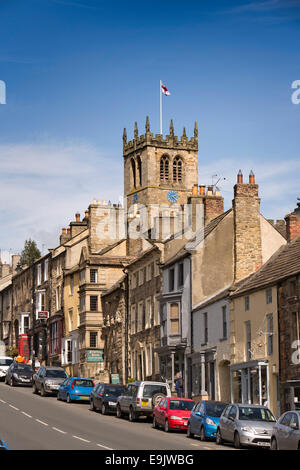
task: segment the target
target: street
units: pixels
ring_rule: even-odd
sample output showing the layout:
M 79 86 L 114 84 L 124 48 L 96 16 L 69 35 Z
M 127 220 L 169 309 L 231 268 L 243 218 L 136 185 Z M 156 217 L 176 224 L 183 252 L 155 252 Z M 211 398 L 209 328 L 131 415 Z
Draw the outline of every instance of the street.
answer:
M 232 445 L 218 446 L 213 442 L 201 442 L 199 438 L 188 439 L 185 433 L 179 432 L 166 433 L 162 430 L 153 429 L 150 422 L 141 418 L 139 422 L 131 423 L 126 419 L 119 419 L 112 415 L 103 416 L 98 412 L 89 411 L 89 404 L 73 403 L 69 404 L 57 400 L 55 396 L 48 396 L 44 398 L 39 395 L 32 395 L 32 387 L 12 387 L 0 382 L 0 439 L 4 440 L 12 450 L 191 450 L 233 450 Z

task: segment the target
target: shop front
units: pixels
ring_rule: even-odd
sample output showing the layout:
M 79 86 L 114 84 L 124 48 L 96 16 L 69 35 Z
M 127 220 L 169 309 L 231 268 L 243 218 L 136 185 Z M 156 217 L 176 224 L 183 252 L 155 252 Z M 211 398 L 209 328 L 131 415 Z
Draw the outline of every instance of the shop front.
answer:
M 238 364 L 234 364 L 230 366 L 231 397 L 231 401 L 237 403 L 244 403 L 267 406 L 270 407 L 270 391 L 269 368 L 269 363 L 266 361 L 249 361 L 249 362 Z

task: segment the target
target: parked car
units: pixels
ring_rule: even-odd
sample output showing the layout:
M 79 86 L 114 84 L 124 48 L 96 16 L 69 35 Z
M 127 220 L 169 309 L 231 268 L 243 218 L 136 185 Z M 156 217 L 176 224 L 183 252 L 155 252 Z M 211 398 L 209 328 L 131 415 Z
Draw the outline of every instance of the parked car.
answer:
M 300 411 L 289 411 L 282 414 L 273 428 L 271 439 L 271 450 L 300 450 Z
M 23 363 L 19 363 L 14 361 L 9 367 L 6 374 L 5 379 L 5 383 L 11 385 L 9 386 L 23 385 L 32 386 L 32 377 L 34 372 L 31 366 L 27 364 Z
M 60 384 L 57 395 L 57 399 L 60 400 L 67 401 L 69 404 L 73 401 L 89 401 L 91 392 L 94 387 L 94 383 L 90 378 L 69 377 Z
M 120 418 L 124 415 L 128 415 L 130 421 L 134 421 L 141 415 L 149 417 L 152 417 L 155 406 L 159 403 L 162 398 L 171 397 L 171 391 L 169 386 L 166 382 L 143 381 L 139 381 L 129 384 L 126 390 L 117 400 L 117 417 Z
M 217 428 L 216 443 L 220 444 L 225 441 L 234 443 L 235 448 L 239 448 L 243 446 L 255 446 L 270 447 L 271 436 L 276 420 L 271 411 L 267 408 L 259 405 L 241 404 L 230 404 L 225 409 L 222 414 Z
M 194 401 L 190 399 L 173 397 L 163 398 L 155 407 L 153 415 L 153 428 L 163 427 L 166 432 L 177 429 L 182 430 L 186 430 L 191 411 L 195 405 Z
M 10 365 L 14 362 L 12 358 L 10 357 L 4 356 L 0 356 L 0 378 L 1 380 L 5 380 L 5 377 L 8 369 Z
M 9 446 L 5 443 L 6 442 L 0 439 L 0 450 L 10 450 Z
M 195 434 L 200 436 L 201 441 L 205 441 L 207 439 L 215 439 L 216 435 L 217 427 L 219 423 L 221 415 L 225 408 L 226 408 L 227 404 L 222 402 L 216 401 L 210 401 L 201 400 L 196 404 L 191 413 L 188 421 L 187 432 L 187 437 L 194 437 Z
M 116 412 L 117 401 L 118 397 L 126 392 L 126 388 L 124 386 L 116 384 L 103 384 L 99 383 L 101 384 L 97 384 L 91 392 L 90 399 L 90 408 L 93 412 L 99 408 L 104 415 L 110 412 Z
M 33 393 L 36 394 L 40 391 L 41 396 L 46 396 L 48 393 L 53 394 L 57 394 L 59 388 L 61 383 L 68 377 L 68 375 L 63 368 L 57 367 L 45 366 L 41 366 L 37 372 L 33 376 L 32 383 Z

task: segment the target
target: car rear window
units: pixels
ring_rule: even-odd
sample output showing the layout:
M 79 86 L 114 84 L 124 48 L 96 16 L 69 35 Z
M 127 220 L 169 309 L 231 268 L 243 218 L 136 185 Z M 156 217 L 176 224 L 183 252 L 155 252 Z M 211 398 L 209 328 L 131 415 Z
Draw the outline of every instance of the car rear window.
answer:
M 193 401 L 185 400 L 170 400 L 169 403 L 169 408 L 170 410 L 187 411 L 191 411 L 195 404 Z
M 80 379 L 76 379 L 75 382 L 75 386 L 86 387 L 92 387 L 94 386 L 92 380 L 86 380 Z
M 239 418 L 240 420 L 251 421 L 262 421 L 273 422 L 277 420 L 275 418 L 269 409 L 263 408 L 241 407 L 239 409 Z
M 155 394 L 157 393 L 161 393 L 167 395 L 167 388 L 166 386 L 154 385 L 144 385 L 143 394 L 144 397 L 151 397 Z
M 1 358 L 3 359 L 0 358 L 0 366 L 10 366 L 13 361 L 13 359 L 5 359 Z
M 212 417 L 220 417 L 224 409 L 226 408 L 227 404 L 223 403 L 206 403 L 206 415 Z
M 61 370 L 47 370 L 45 375 L 46 377 L 59 378 L 67 378 L 67 375 L 65 371 Z
M 105 387 L 104 392 L 104 396 L 108 397 L 109 396 L 117 397 L 123 394 L 125 390 L 125 388 L 119 387 Z
M 33 370 L 29 365 L 20 363 L 21 364 L 17 364 L 14 366 L 14 370 L 22 370 L 33 372 Z

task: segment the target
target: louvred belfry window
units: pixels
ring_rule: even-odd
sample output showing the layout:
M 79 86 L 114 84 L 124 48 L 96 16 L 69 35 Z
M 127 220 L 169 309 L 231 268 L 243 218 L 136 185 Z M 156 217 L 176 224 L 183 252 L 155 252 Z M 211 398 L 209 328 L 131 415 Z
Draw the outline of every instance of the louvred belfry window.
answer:
M 160 181 L 164 182 L 169 180 L 169 160 L 168 156 L 163 156 L 160 161 Z
M 182 180 L 182 161 L 180 157 L 175 157 L 175 158 L 173 162 L 173 181 L 176 182 L 181 182 Z

